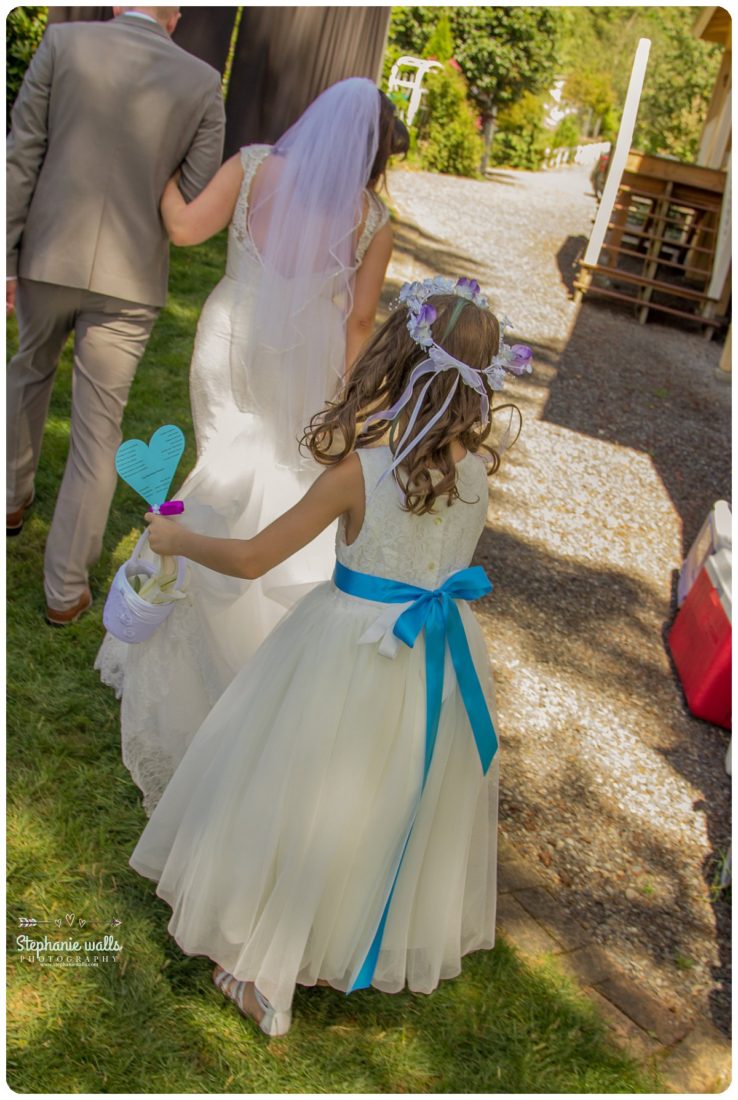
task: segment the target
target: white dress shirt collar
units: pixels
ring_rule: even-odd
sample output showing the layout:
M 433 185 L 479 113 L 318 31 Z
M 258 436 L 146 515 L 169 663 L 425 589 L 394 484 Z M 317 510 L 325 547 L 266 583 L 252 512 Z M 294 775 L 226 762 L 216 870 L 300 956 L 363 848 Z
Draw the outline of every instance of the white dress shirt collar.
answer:
M 146 20 L 156 23 L 158 22 L 155 18 L 151 16 L 146 13 L 135 11 L 130 10 L 122 13 L 127 16 L 135 17 Z

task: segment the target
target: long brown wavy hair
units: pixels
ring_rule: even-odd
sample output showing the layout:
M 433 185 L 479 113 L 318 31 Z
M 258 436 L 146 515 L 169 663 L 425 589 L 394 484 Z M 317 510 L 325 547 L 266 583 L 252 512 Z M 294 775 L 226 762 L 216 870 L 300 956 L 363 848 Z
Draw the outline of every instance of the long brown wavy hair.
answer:
M 361 429 L 370 413 L 391 407 L 405 391 L 414 368 L 427 357 L 426 350 L 417 344 L 407 331 L 408 309 L 400 306 L 379 329 L 356 362 L 339 396 L 311 419 L 300 444 L 321 464 L 334 465 L 356 449 L 374 445 L 389 432 L 389 445 L 394 451 L 411 417 L 418 395 L 430 376 L 419 378 L 410 400 L 393 423 L 385 419 L 372 422 L 364 433 Z M 409 511 L 419 515 L 432 511 L 437 500 L 445 496 L 449 505 L 459 497 L 452 445 L 457 440 L 471 453 L 486 450 L 490 459 L 488 470 L 491 475 L 499 468 L 499 453 L 485 443 L 492 423 L 481 424 L 481 395 L 461 381 L 445 413 L 394 472 Z M 427 300 L 438 312 L 431 329 L 435 342 L 457 359 L 480 371 L 488 366 L 498 350 L 500 330 L 495 314 L 455 295 L 434 295 Z M 444 402 L 458 375 L 452 369 L 436 374 L 423 401 L 411 438 L 418 436 Z M 494 394 L 482 374 L 491 409 Z M 506 408 L 521 414 L 509 403 L 495 407 L 494 413 Z M 441 473 L 440 479 L 433 479 L 431 471 Z

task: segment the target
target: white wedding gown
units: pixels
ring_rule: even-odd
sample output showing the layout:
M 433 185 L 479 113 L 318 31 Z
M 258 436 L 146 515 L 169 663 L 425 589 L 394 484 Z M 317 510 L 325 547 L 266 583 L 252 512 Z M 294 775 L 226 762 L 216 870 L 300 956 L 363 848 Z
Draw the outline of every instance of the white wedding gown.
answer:
M 407 605 L 381 603 L 347 594 L 329 580 L 311 591 L 274 630 L 211 710 L 152 815 L 129 861 L 136 871 L 157 881 L 157 892 L 172 908 L 169 930 L 185 953 L 207 955 L 240 979 L 253 980 L 278 1012 L 289 1012 L 295 985 L 323 981 L 347 991 L 371 944 L 387 903 L 387 916 L 372 985 L 381 990 L 431 992 L 441 980 L 459 975 L 462 955 L 495 944 L 496 836 L 499 765 L 497 753 L 485 777 L 447 648 L 439 727 L 425 785 L 426 713 L 425 636 L 388 648 L 394 622 Z M 457 466 L 459 500 L 420 517 L 406 511 L 393 478 L 378 481 L 391 465 L 391 451 L 385 446 L 359 450 L 367 497 L 366 515 L 356 540 L 347 546 L 339 523 L 335 556 L 347 569 L 432 590 L 469 565 L 486 518 L 488 489 L 485 462 L 470 452 Z M 467 602 L 456 602 L 482 691 L 494 716 L 494 686 L 483 633 Z
M 286 385 L 295 407 L 301 407 L 300 388 L 306 386 L 304 346 L 309 345 L 311 359 L 325 364 L 325 400 L 338 390 L 346 353 L 342 309 L 332 285 L 319 275 L 302 344 L 280 354 L 251 339 L 262 264 L 247 229 L 249 191 L 257 168 L 272 150 L 270 146 L 248 146 L 241 151 L 244 177 L 229 230 L 226 273 L 206 301 L 199 321 L 190 372 L 190 393 L 198 459 L 196 465 L 174 497 L 186 502 L 182 523 L 212 536 L 250 538 L 295 504 L 323 469 L 310 458 L 300 458 L 296 441 L 305 425 L 285 423 Z M 186 599 L 178 603 L 148 642 L 129 645 L 107 634 L 94 664 L 103 679 L 121 699 L 122 758 L 144 795 L 144 808 L 150 813 L 206 715 L 242 665 L 299 597 L 330 576 L 334 560 L 334 527 L 261 579 L 246 583 L 190 563 Z M 388 210 L 373 193 L 368 192 L 368 214 L 355 254 L 357 268 L 377 230 L 388 220 Z M 237 401 L 232 380 L 233 366 L 244 383 Z

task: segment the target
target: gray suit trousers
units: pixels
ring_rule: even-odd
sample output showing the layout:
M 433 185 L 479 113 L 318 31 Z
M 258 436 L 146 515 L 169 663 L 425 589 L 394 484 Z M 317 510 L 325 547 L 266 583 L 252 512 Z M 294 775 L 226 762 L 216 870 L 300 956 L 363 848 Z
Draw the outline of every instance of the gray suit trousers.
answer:
M 89 291 L 19 278 L 16 302 L 20 348 L 9 364 L 7 390 L 7 511 L 22 507 L 32 496 L 50 397 L 59 356 L 69 333 L 74 332 L 73 388 L 69 453 L 45 550 L 45 588 L 48 607 L 63 611 L 77 604 L 88 584 L 88 568 L 98 560 L 116 481 L 114 457 L 121 440 L 121 423 L 131 384 L 159 311 L 157 307 L 102 296 Z

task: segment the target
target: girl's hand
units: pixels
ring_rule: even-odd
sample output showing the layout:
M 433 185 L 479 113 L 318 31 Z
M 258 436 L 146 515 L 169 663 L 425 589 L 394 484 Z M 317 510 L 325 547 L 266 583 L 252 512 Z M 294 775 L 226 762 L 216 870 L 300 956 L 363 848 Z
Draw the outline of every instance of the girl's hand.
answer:
M 152 550 L 161 556 L 175 556 L 182 553 L 183 537 L 184 530 L 178 522 L 151 512 L 146 512 L 144 519 L 149 525 L 149 543 Z

